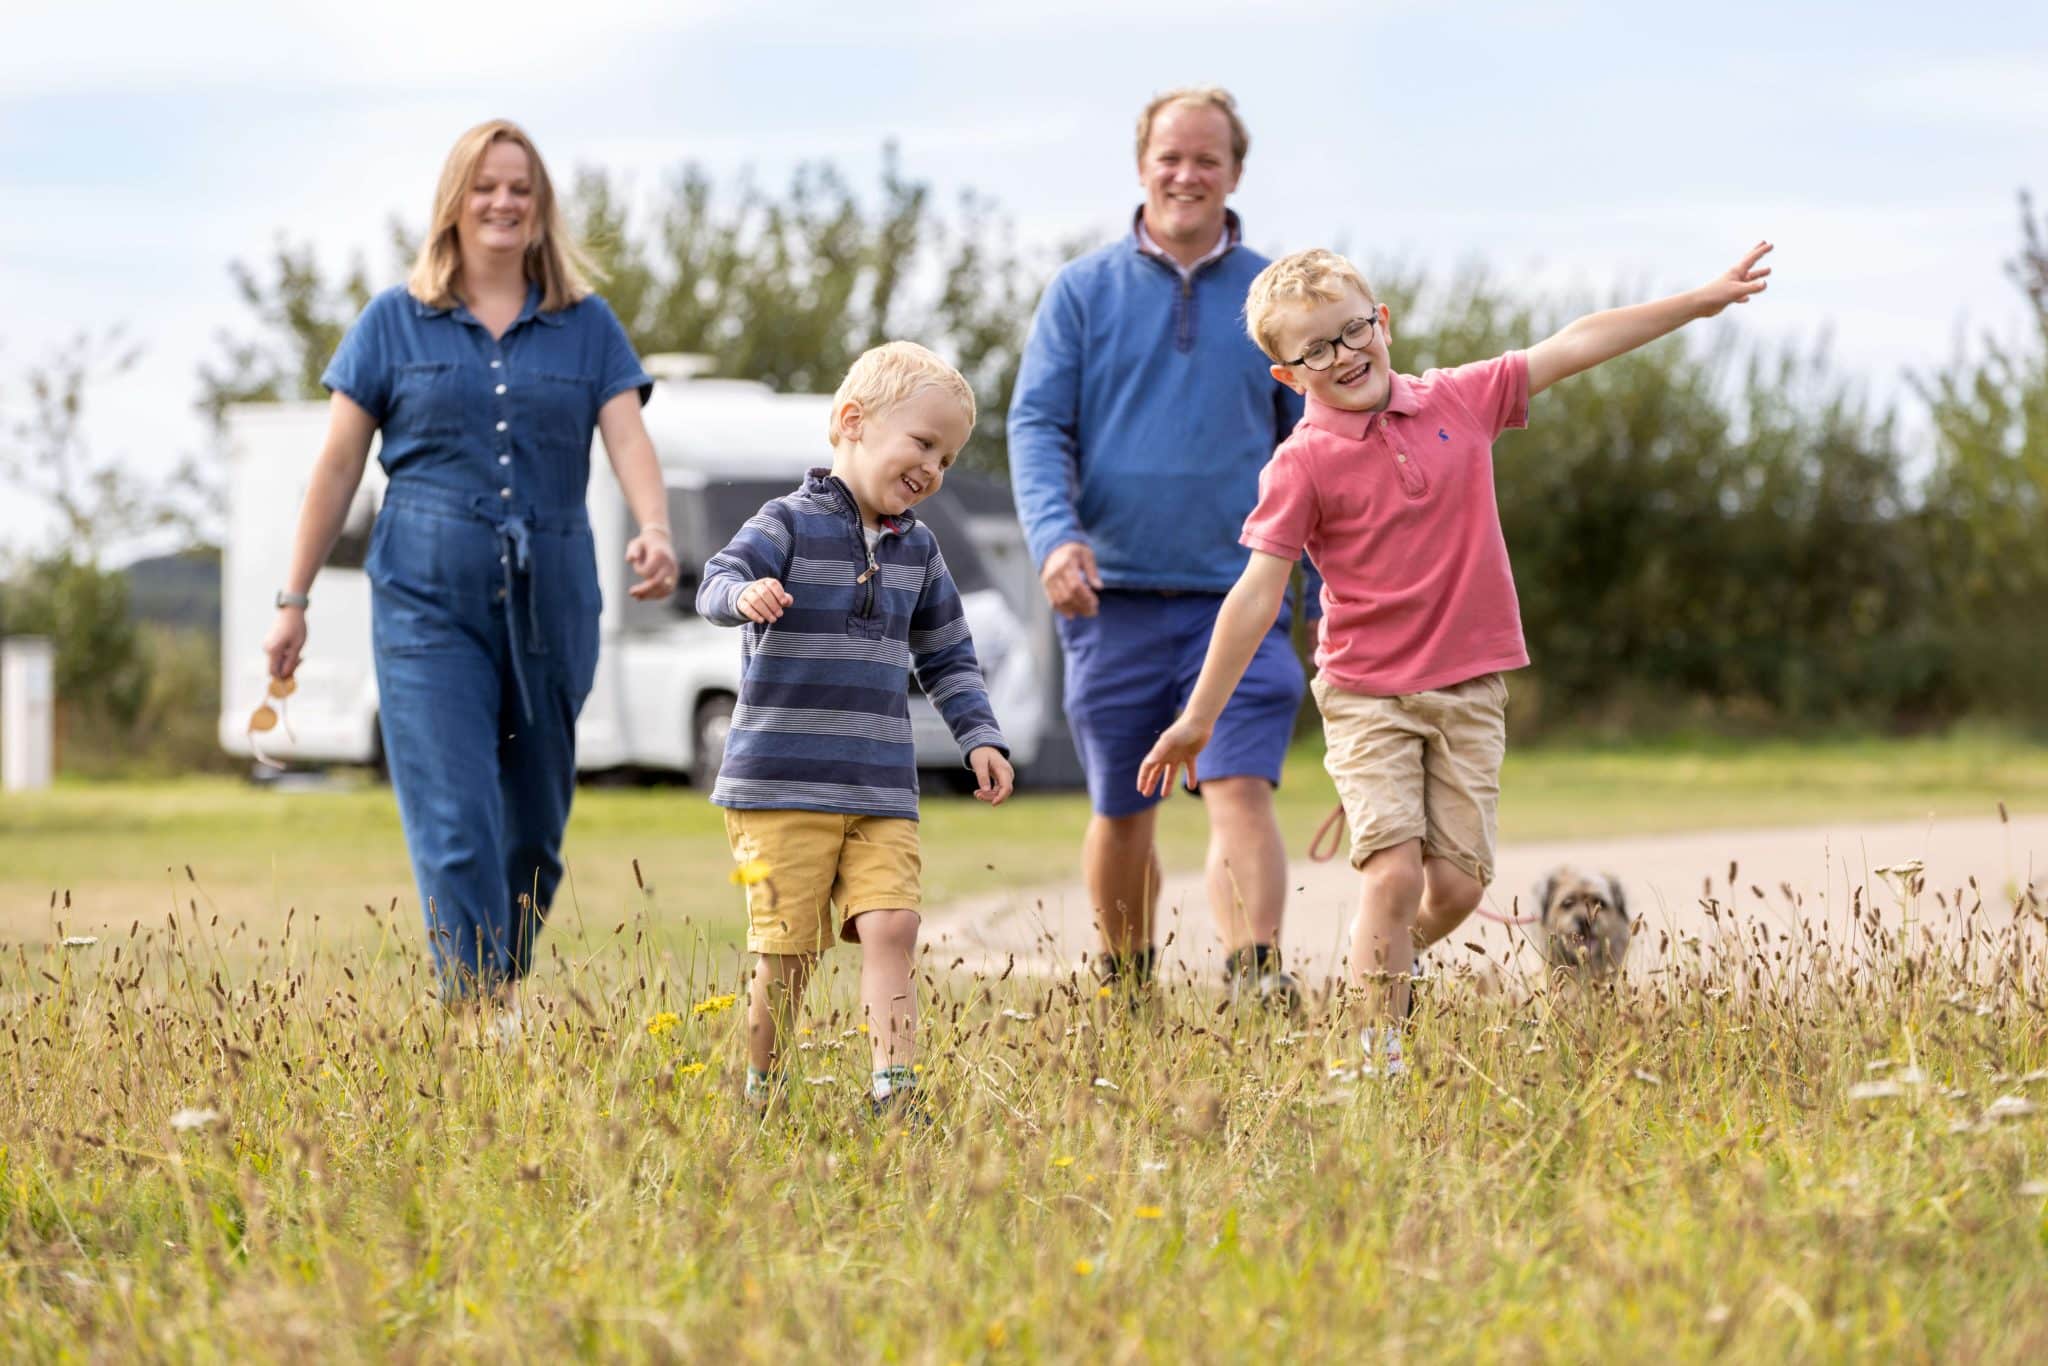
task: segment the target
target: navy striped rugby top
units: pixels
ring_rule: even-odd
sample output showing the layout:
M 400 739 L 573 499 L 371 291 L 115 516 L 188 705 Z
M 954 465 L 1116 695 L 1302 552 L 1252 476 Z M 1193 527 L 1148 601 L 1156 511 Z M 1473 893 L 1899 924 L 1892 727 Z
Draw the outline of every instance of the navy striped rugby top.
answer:
M 812 469 L 800 489 L 766 503 L 707 564 L 696 599 L 699 614 L 718 625 L 744 626 L 742 684 L 712 802 L 735 809 L 792 809 L 916 819 L 918 788 L 908 700 L 910 672 L 946 722 L 963 756 L 984 745 L 1009 753 L 990 706 L 957 589 L 930 528 L 911 515 L 881 521 L 882 533 L 870 553 L 853 493 L 826 469 Z M 763 576 L 779 579 L 794 601 L 772 625 L 750 622 L 736 610 L 740 592 Z

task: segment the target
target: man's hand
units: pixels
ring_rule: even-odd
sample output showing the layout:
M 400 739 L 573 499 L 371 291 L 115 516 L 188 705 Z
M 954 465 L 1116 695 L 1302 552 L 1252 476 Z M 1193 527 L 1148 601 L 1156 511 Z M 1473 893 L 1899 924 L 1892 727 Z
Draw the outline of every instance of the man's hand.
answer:
M 1177 770 L 1184 770 L 1186 784 L 1191 791 L 1196 783 L 1196 758 L 1211 737 L 1214 726 L 1202 723 L 1184 714 L 1164 731 L 1141 763 L 1137 783 L 1140 794 L 1166 796 Z
M 1757 269 L 1757 262 L 1774 248 L 1770 242 L 1764 240 L 1748 251 L 1735 266 L 1696 291 L 1699 300 L 1697 316 L 1703 318 L 1715 316 L 1731 303 L 1746 303 L 1751 296 L 1767 289 L 1766 278 L 1772 273 L 1769 267 Z
M 1041 582 L 1051 606 L 1065 618 L 1096 616 L 1099 605 L 1098 594 L 1102 586 L 1092 548 L 1079 541 L 1061 544 L 1046 557 L 1041 573 Z
M 678 580 L 679 566 L 667 531 L 659 526 L 643 530 L 629 543 L 625 555 L 628 565 L 639 577 L 639 581 L 629 587 L 629 595 L 638 600 L 663 599 L 674 591 Z
M 770 624 L 779 620 L 786 608 L 793 604 L 793 598 L 775 577 L 763 577 L 747 585 L 738 595 L 736 606 L 740 614 L 751 621 L 762 624 Z
M 986 802 L 993 806 L 1002 804 L 1013 792 L 1014 772 L 1011 762 L 994 746 L 979 746 L 969 754 L 968 761 L 977 779 L 976 799 Z

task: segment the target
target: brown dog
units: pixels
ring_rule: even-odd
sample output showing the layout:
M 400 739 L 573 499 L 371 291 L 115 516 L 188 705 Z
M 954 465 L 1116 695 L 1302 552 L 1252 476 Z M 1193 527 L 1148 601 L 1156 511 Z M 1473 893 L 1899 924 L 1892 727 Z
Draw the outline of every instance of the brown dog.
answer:
M 1536 905 L 1546 941 L 1546 954 L 1553 968 L 1566 969 L 1582 981 L 1610 978 L 1619 971 L 1632 935 L 1621 884 L 1612 875 L 1587 873 L 1563 866 L 1553 870 L 1536 888 Z

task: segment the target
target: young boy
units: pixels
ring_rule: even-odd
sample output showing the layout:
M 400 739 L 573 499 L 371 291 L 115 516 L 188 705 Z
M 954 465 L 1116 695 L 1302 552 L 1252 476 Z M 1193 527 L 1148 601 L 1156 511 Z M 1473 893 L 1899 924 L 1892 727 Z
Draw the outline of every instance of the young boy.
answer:
M 1446 936 L 1476 907 L 1493 871 L 1499 772 L 1505 749 L 1505 672 L 1528 664 L 1492 480 L 1492 442 L 1502 430 L 1526 426 L 1528 399 L 1543 389 L 1764 290 L 1769 243 L 1758 243 L 1734 268 L 1698 289 L 1654 302 L 1587 315 L 1526 351 L 1411 378 L 1391 368 L 1391 316 L 1350 261 L 1324 250 L 1305 251 L 1271 263 L 1251 284 L 1245 309 L 1249 332 L 1273 363 L 1274 377 L 1306 397 L 1306 416 L 1262 472 L 1260 500 L 1239 538 L 1254 553 L 1220 611 L 1201 674 L 1183 716 L 1162 734 L 1140 767 L 1139 789 L 1164 791 L 1180 768 L 1189 780 L 1218 715 L 1283 599 L 1290 569 L 1304 549 L 1325 581 L 1313 691 L 1326 727 L 1326 761 L 1352 831 L 1351 862 L 1364 875 L 1348 973 L 1365 1000 L 1364 1070 L 1394 1076 L 1406 1070 L 1401 1032 L 1415 952 Z
M 997 806 L 1010 795 L 1014 775 L 979 670 L 958 593 L 931 531 L 910 510 L 937 490 L 975 425 L 974 397 L 963 376 L 920 345 L 894 341 L 859 356 L 834 396 L 827 429 L 834 454 L 830 469 L 812 469 L 799 490 L 766 503 L 706 566 L 696 605 L 706 620 L 745 628 L 741 692 L 711 800 L 724 808 L 729 841 L 748 885 L 749 949 L 759 955 L 749 998 L 749 1102 L 767 1103 L 797 1003 L 820 953 L 838 936 L 862 948 L 861 1001 L 872 1048 L 874 1113 L 915 1114 L 913 961 L 921 895 L 917 780 L 907 697 L 910 672 L 942 715 L 977 779 L 976 797 Z

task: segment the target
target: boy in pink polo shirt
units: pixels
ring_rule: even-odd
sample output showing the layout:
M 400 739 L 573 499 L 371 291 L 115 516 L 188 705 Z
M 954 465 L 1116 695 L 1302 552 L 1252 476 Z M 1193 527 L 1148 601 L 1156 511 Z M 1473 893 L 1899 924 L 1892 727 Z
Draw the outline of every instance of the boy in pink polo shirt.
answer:
M 1352 938 L 1349 977 L 1364 999 L 1363 1067 L 1393 1077 L 1406 1069 L 1401 1032 L 1415 952 L 1447 935 L 1476 907 L 1493 871 L 1499 772 L 1505 749 L 1505 672 L 1529 663 L 1492 481 L 1492 441 L 1505 429 L 1526 426 L 1528 400 L 1542 389 L 1763 291 L 1769 243 L 1758 243 L 1736 266 L 1700 288 L 1653 302 L 1590 314 L 1527 350 L 1412 378 L 1392 371 L 1390 315 L 1349 260 L 1315 249 L 1274 261 L 1252 281 L 1245 310 L 1250 334 L 1271 360 L 1273 377 L 1306 396 L 1306 416 L 1262 472 L 1260 498 L 1239 539 L 1254 552 L 1218 615 L 1202 671 L 1184 713 L 1158 740 L 1139 769 L 1138 788 L 1163 793 L 1179 769 L 1193 782 L 1197 754 L 1284 599 L 1291 567 L 1305 550 L 1324 580 L 1313 692 L 1324 719 L 1327 761 L 1352 831 L 1351 860 L 1364 877 Z

